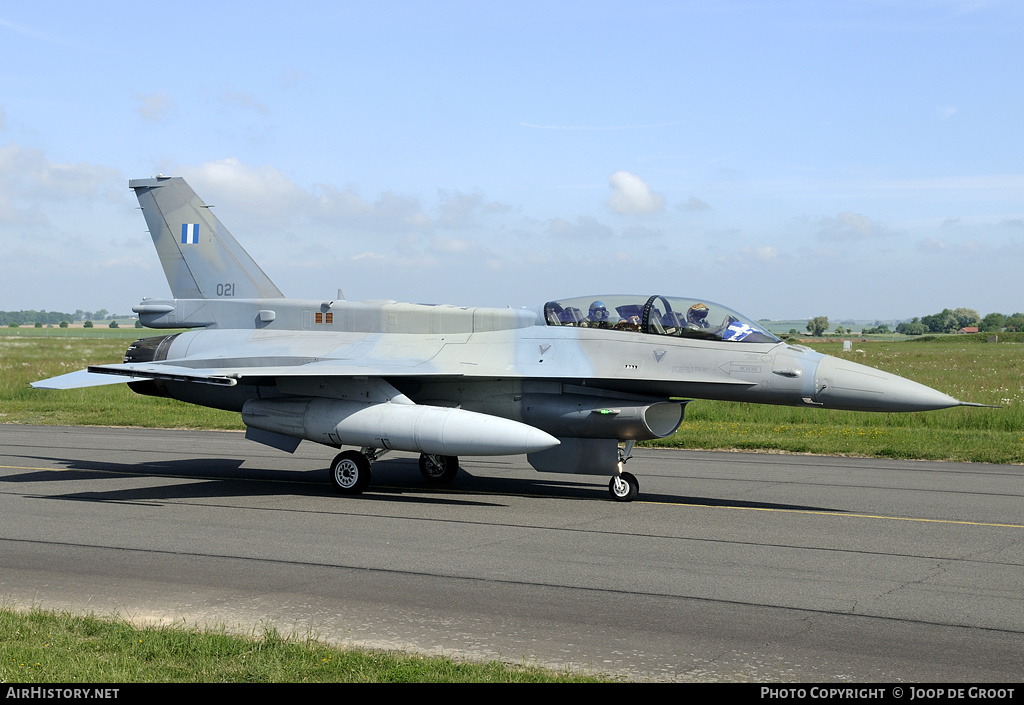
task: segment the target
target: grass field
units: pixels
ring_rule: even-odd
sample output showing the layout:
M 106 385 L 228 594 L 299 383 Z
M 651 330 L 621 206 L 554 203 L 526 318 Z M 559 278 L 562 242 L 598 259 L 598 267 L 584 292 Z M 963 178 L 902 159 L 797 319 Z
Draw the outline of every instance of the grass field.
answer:
M 852 352 L 844 353 L 840 342 L 810 345 L 819 351 L 850 359 L 918 381 L 965 401 L 1001 405 L 1000 409 L 964 407 L 923 413 L 876 414 L 697 400 L 688 405 L 685 423 L 676 434 L 651 445 L 708 449 L 731 449 L 1008 463 L 1024 463 L 1024 344 L 1017 342 L 984 343 L 984 337 L 951 336 L 932 340 L 857 343 Z M 225 429 L 243 429 L 239 415 L 192 406 L 169 400 L 135 395 L 124 384 L 65 391 L 33 390 L 28 383 L 97 364 L 121 362 L 127 344 L 145 330 L 93 329 L 88 336 L 80 329 L 18 329 L 0 330 L 0 422 L 63 425 L 95 425 Z
M 37 328 L 30 326 L 22 326 L 15 328 L 0 328 L 0 336 L 9 337 L 19 337 L 74 338 L 114 338 L 129 341 L 155 334 L 153 330 L 137 329 L 132 326 L 124 326 L 112 329 L 105 325 L 87 328 L 77 325 L 66 328 L 52 327 Z
M 495 661 L 477 664 L 403 653 L 340 648 L 309 637 L 285 638 L 272 629 L 246 637 L 215 630 L 195 630 L 167 626 L 138 628 L 122 620 L 36 610 L 21 611 L 0 607 L 0 683 L 54 683 L 75 684 L 175 682 L 188 683 L 414 682 L 419 683 L 458 682 L 463 683 L 600 682 L 599 678 L 581 674 L 557 673 L 542 668 L 512 665 Z
M 126 348 L 132 341 L 154 331 L 130 329 L 0 329 L 0 422 L 51 425 L 92 425 L 211 429 L 244 429 L 239 415 L 186 404 L 167 399 L 136 395 L 124 384 L 61 391 L 32 389 L 28 383 L 82 369 L 91 364 L 122 363 Z

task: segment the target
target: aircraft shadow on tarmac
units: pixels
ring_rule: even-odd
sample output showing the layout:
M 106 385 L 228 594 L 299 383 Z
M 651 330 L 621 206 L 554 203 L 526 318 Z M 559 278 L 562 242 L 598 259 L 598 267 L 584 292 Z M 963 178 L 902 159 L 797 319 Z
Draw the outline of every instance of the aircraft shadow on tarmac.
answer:
M 370 500 L 377 501 L 484 506 L 506 506 L 500 496 L 510 496 L 614 502 L 597 478 L 579 481 L 572 474 L 553 478 L 549 473 L 533 478 L 475 475 L 463 468 L 454 482 L 444 487 L 425 485 L 415 460 L 403 458 L 382 460 L 374 465 L 373 483 L 363 495 L 337 496 L 326 481 L 326 471 L 321 468 L 304 471 L 243 467 L 245 460 L 224 458 L 187 459 L 130 464 L 34 456 L 33 460 L 64 464 L 61 470 L 36 470 L 0 477 L 0 483 L 22 483 L 94 481 L 119 477 L 152 478 L 173 478 L 175 482 L 136 488 L 71 492 L 34 496 L 74 501 L 148 503 L 176 500 L 278 495 L 282 494 L 315 497 L 335 497 L 339 503 Z M 685 496 L 645 492 L 643 501 L 647 503 L 682 504 L 698 506 L 836 512 L 844 511 L 828 507 L 735 500 L 725 498 Z M 469 499 L 469 495 L 488 495 L 489 500 Z

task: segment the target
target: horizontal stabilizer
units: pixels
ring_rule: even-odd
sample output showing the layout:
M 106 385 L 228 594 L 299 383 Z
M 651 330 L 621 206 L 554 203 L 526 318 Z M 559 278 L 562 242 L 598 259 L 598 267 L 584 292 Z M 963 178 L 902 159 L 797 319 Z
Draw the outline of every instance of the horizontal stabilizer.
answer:
M 30 383 L 31 387 L 38 389 L 50 389 L 61 390 L 99 386 L 137 381 L 141 381 L 141 378 L 131 376 L 113 377 L 108 374 L 98 374 L 84 369 L 74 372 L 35 382 Z

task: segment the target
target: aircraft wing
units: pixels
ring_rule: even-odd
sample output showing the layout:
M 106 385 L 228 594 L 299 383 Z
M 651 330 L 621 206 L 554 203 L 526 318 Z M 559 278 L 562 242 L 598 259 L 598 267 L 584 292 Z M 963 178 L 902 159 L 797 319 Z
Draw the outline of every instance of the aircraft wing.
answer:
M 427 377 L 435 379 L 467 377 L 467 373 L 437 367 L 418 361 L 412 364 L 408 361 L 363 359 L 358 361 L 342 359 L 319 359 L 304 357 L 260 357 L 255 358 L 213 359 L 182 359 L 171 361 L 115 364 L 91 366 L 87 369 L 32 383 L 31 387 L 43 389 L 68 389 L 147 380 L 158 380 L 226 386 L 275 378 L 328 377 L 352 378 L 365 377 Z M 735 378 L 716 370 L 688 371 L 684 382 L 733 386 L 752 386 L 750 381 Z M 563 379 L 574 378 L 574 374 L 556 376 Z
M 158 380 L 197 383 L 224 386 L 233 386 L 248 379 L 252 380 L 279 377 L 301 377 L 314 376 L 337 377 L 372 377 L 429 376 L 453 378 L 463 376 L 456 373 L 425 372 L 406 365 L 368 364 L 356 364 L 335 360 L 322 360 L 312 362 L 285 364 L 236 364 L 216 366 L 207 361 L 208 366 L 184 365 L 163 362 L 90 366 L 86 369 L 31 383 L 32 388 L 62 390 L 149 380 Z
M 279 377 L 388 377 L 407 376 L 460 377 L 462 374 L 429 372 L 406 365 L 368 364 L 357 364 L 336 360 L 319 360 L 300 364 L 267 364 L 196 367 L 167 363 L 145 363 L 90 366 L 87 373 L 98 376 L 110 376 L 134 379 L 152 379 L 231 386 L 249 379 L 261 379 Z
M 87 367 L 90 374 L 199 383 L 227 386 L 270 378 L 329 377 L 353 378 L 362 377 L 428 377 L 433 379 L 456 378 L 471 376 L 509 376 L 509 372 L 489 370 L 481 375 L 442 368 L 420 362 L 411 364 L 407 361 L 362 359 L 358 361 L 342 359 L 278 358 L 238 358 L 230 360 L 178 360 L 170 362 L 127 363 Z M 751 387 L 755 382 L 733 377 L 720 370 L 690 370 L 686 375 L 684 382 Z M 573 379 L 578 374 L 554 374 L 559 379 Z

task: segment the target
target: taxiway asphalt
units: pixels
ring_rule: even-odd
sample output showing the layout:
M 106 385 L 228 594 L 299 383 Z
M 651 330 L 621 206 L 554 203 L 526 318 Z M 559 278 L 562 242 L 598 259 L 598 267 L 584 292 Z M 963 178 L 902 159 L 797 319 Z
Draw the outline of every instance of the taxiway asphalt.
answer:
M 413 455 L 390 454 L 374 465 L 371 489 L 359 497 L 336 496 L 325 479 L 332 450 L 306 443 L 292 456 L 246 441 L 240 433 L 0 425 L 0 597 L 8 604 L 89 611 L 160 622 L 211 623 L 258 633 L 264 625 L 340 643 L 569 668 L 655 681 L 1019 681 L 1024 673 L 1024 468 L 1015 466 L 642 449 L 628 465 L 642 485 L 639 500 L 625 504 L 610 500 L 606 478 L 535 473 L 522 457 L 464 458 L 461 476 L 447 489 L 425 486 Z

